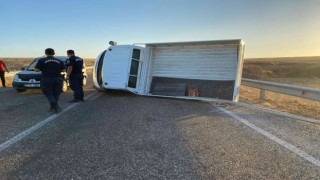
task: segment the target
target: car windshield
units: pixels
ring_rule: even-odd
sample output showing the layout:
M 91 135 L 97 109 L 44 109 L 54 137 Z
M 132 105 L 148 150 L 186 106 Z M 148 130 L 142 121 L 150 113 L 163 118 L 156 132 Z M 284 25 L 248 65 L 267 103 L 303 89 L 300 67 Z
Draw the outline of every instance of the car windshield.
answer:
M 34 71 L 36 65 L 39 58 L 38 58 L 34 60 L 33 61 L 29 66 L 28 66 L 26 70 L 30 71 Z

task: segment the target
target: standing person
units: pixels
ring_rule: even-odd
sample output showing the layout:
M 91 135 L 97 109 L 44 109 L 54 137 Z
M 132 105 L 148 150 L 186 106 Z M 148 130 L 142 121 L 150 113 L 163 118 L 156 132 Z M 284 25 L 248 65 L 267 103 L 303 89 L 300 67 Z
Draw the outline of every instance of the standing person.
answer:
M 58 113 L 60 110 L 60 108 L 58 104 L 59 97 L 62 92 L 63 80 L 63 76 L 62 78 L 61 72 L 65 71 L 65 67 L 64 62 L 54 57 L 55 54 L 54 49 L 48 48 L 45 51 L 45 53 L 46 57 L 39 59 L 35 67 L 35 71 L 41 71 L 42 76 L 41 81 L 41 88 L 44 94 L 48 100 L 50 104 L 50 112 Z
M 2 62 L 4 61 L 0 59 L 0 76 L 2 83 L 2 87 L 6 88 L 5 77 L 5 71 L 9 73 L 9 72 L 4 62 Z
M 74 91 L 74 99 L 68 102 L 73 103 L 75 103 L 80 101 L 84 101 L 84 96 L 82 80 L 83 82 L 83 71 L 82 73 L 83 65 L 83 59 L 79 57 L 75 56 L 75 52 L 73 50 L 68 50 L 67 52 L 67 56 L 69 57 L 67 60 L 67 80 L 69 80 L 70 86 L 73 91 Z

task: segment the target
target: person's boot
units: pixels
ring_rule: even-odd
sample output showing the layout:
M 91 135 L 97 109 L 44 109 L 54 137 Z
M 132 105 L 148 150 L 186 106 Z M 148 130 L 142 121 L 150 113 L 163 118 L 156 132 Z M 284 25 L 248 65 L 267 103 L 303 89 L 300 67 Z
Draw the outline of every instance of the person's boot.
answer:
M 55 111 L 55 105 L 52 103 L 50 103 L 50 109 L 47 111 L 50 113 L 54 113 Z
M 84 102 L 84 96 L 81 96 L 79 100 L 83 102 Z
M 61 109 L 59 105 L 57 103 L 54 108 L 55 113 L 57 113 L 61 112 Z

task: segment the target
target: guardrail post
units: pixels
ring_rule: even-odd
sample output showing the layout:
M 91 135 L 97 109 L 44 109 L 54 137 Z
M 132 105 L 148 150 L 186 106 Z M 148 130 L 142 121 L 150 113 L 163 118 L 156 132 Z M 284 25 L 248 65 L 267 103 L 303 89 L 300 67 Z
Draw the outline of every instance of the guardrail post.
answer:
M 265 91 L 266 90 L 262 89 L 260 91 L 260 102 L 264 102 L 265 100 Z

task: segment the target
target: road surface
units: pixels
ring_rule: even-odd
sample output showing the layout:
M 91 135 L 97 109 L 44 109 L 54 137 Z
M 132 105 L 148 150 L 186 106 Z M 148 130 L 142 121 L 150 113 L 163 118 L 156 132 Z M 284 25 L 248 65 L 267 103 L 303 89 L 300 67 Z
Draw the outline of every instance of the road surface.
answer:
M 221 107 L 214 104 L 203 102 L 137 96 L 128 93 L 118 92 L 99 93 L 91 87 L 93 82 L 89 82 L 86 91 L 87 98 L 85 102 L 71 105 L 66 102 L 72 98 L 71 92 L 64 93 L 61 98 L 61 105 L 64 111 L 58 115 L 51 115 L 47 112 L 48 104 L 41 92 L 36 90 L 18 93 L 11 89 L 0 89 L 0 179 L 320 179 L 320 125 L 300 121 L 246 108 L 235 106 Z

